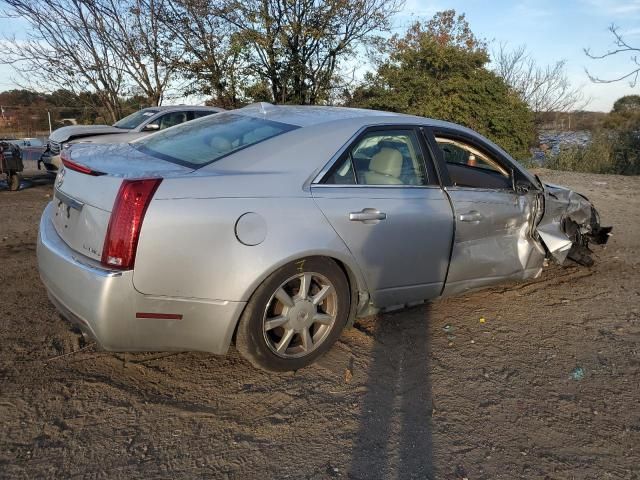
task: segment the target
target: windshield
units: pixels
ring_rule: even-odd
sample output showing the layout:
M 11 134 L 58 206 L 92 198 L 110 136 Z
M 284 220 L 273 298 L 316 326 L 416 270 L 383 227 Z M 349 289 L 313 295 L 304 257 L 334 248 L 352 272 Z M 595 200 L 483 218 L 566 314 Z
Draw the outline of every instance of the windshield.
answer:
M 268 120 L 229 113 L 224 113 L 199 119 L 176 126 L 136 141 L 132 145 L 145 153 L 170 162 L 194 168 L 198 168 L 215 161 L 234 152 L 297 128 L 296 126 Z
M 158 110 L 152 110 L 146 109 L 134 113 L 120 120 L 112 126 L 123 129 L 133 129 L 137 127 L 145 121 L 157 113 L 158 113 Z

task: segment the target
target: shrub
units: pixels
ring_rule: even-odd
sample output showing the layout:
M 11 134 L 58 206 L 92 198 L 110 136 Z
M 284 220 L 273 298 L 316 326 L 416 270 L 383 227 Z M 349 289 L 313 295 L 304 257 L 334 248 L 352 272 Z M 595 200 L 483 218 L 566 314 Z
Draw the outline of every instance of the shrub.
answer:
M 562 148 L 558 154 L 549 158 L 544 166 L 552 169 L 583 172 L 594 173 L 614 173 L 614 167 L 613 142 L 609 135 L 603 132 L 599 132 L 593 136 L 590 144 L 585 147 L 574 146 Z
M 586 147 L 573 147 L 563 148 L 559 154 L 548 159 L 545 166 L 552 169 L 593 173 L 631 175 L 640 174 L 640 132 L 636 129 L 626 129 L 621 131 L 605 130 L 595 133 L 590 144 Z

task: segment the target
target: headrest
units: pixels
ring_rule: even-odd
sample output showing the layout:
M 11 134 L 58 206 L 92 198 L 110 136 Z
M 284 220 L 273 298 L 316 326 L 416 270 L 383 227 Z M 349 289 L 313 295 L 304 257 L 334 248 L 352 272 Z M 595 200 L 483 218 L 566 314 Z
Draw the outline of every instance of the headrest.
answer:
M 226 153 L 232 150 L 232 146 L 231 142 L 227 139 L 223 137 L 219 136 L 213 136 L 209 141 L 209 145 L 214 153 L 221 154 Z
M 393 148 L 384 147 L 376 154 L 372 158 L 369 166 L 369 170 L 385 175 L 398 178 L 401 174 L 403 161 L 403 156 L 399 151 Z
M 256 143 L 268 137 L 273 136 L 274 132 L 274 128 L 269 126 L 264 126 L 256 129 L 244 135 L 243 140 L 243 144 L 251 144 Z

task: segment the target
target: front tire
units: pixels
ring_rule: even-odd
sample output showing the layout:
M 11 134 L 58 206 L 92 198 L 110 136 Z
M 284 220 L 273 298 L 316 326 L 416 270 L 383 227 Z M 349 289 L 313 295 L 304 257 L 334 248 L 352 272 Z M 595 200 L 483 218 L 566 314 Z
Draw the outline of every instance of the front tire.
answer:
M 287 264 L 268 277 L 253 294 L 240 319 L 236 337 L 236 349 L 255 366 L 265 370 L 277 372 L 296 370 L 309 365 L 330 349 L 340 335 L 348 319 L 350 308 L 350 288 L 345 274 L 333 260 L 321 257 L 311 257 Z

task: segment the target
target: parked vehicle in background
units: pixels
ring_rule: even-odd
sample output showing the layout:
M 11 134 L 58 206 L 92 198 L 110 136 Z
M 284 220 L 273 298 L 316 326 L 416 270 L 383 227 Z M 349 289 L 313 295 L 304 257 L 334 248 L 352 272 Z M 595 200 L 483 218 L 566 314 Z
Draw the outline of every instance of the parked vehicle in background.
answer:
M 45 143 L 41 139 L 33 137 L 28 137 L 24 138 L 12 138 L 0 139 L 0 141 L 11 143 L 17 146 L 21 149 L 27 147 L 43 147 Z
M 22 160 L 22 154 L 20 148 L 15 144 L 5 140 L 1 140 L 0 143 L 0 175 L 3 174 L 6 176 L 10 192 L 19 190 L 20 181 L 20 177 L 19 173 L 23 171 L 24 168 Z
M 48 171 L 55 173 L 61 167 L 60 152 L 65 145 L 79 142 L 88 143 L 126 143 L 142 136 L 158 131 L 192 120 L 220 112 L 225 110 L 217 107 L 180 105 L 178 106 L 165 106 L 145 108 L 122 119 L 111 126 L 107 125 L 75 125 L 62 127 L 52 132 L 48 141 L 47 148 L 43 154 L 38 165 L 38 168 L 41 162 Z
M 610 228 L 601 227 L 596 210 L 585 197 L 560 186 L 545 185 L 494 144 L 473 131 L 451 123 L 400 114 L 347 108 L 279 106 L 260 104 L 187 123 L 128 144 L 114 145 L 74 145 L 63 153 L 64 167 L 55 180 L 54 197 L 42 215 L 37 251 L 41 277 L 55 306 L 108 351 L 197 350 L 225 354 L 234 337 L 238 351 L 256 366 L 273 371 L 295 370 L 308 365 L 330 348 L 354 317 L 507 281 L 539 276 L 547 258 L 563 263 L 567 257 L 586 264 L 590 262 L 588 243 L 606 243 Z

